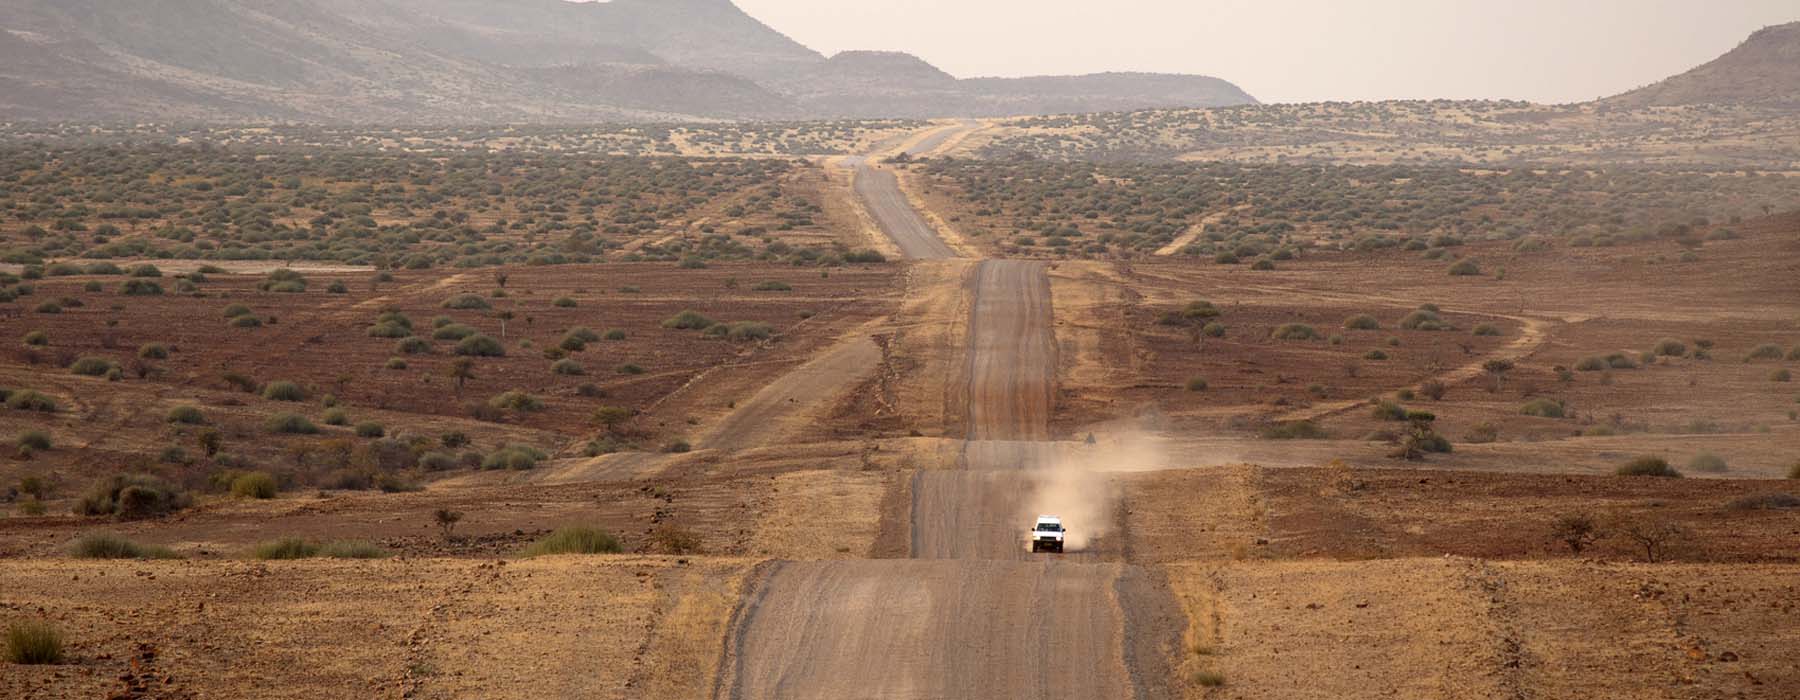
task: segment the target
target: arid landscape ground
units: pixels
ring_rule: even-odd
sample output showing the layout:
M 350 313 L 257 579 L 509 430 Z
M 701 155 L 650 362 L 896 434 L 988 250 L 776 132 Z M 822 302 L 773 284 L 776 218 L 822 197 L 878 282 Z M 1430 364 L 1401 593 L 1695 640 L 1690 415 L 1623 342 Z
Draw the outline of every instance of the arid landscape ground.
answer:
M 1787 117 L 1755 109 L 1543 107 L 1506 103 L 1254 106 L 1061 117 L 585 128 L 255 129 L 9 125 L 0 130 L 0 439 L 0 625 L 48 625 L 63 641 L 61 664 L 0 663 L 0 698 L 1767 698 L 1800 698 L 1800 335 L 1800 195 Z M 1024 534 L 1038 514 L 1059 514 L 1071 528 L 1068 552 L 1032 554 Z

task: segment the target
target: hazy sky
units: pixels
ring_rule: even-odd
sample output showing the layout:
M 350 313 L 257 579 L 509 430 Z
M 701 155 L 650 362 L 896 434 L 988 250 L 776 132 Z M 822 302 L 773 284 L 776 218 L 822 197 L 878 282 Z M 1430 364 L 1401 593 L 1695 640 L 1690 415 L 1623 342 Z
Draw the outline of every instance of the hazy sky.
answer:
M 1762 26 L 1800 20 L 1798 0 L 1094 0 L 735 0 L 744 10 L 794 39 L 828 55 L 850 48 L 911 51 L 958 77 L 1085 73 L 1112 70 L 1202 73 L 1230 80 L 1265 102 L 1402 98 L 1512 98 L 1548 102 L 1582 101 L 1644 85 L 1716 57 Z

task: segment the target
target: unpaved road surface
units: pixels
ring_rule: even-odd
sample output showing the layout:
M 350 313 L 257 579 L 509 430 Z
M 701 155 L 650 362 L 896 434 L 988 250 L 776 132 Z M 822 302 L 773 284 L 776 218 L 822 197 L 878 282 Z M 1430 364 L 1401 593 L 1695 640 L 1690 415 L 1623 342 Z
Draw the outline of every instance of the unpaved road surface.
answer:
M 1058 460 L 1059 446 L 1048 439 L 1057 361 L 1049 282 L 1043 263 L 991 260 L 976 266 L 967 285 L 970 313 L 962 394 L 950 403 L 966 402 L 967 427 L 960 470 L 919 472 L 912 483 L 912 560 L 777 563 L 772 565 L 740 608 L 720 677 L 720 698 L 971 698 L 1136 698 L 1173 696 L 1167 662 L 1176 637 L 1172 602 L 1137 567 L 1100 562 L 1096 552 L 1032 556 L 1024 540 L 1036 489 Z M 859 165 L 856 188 L 881 224 L 911 258 L 954 257 L 902 195 L 891 174 Z
M 909 259 L 947 259 L 957 257 L 955 252 L 939 238 L 932 226 L 910 205 L 893 172 L 872 166 L 862 159 L 850 159 L 854 168 L 853 188 L 882 231 L 888 235 Z

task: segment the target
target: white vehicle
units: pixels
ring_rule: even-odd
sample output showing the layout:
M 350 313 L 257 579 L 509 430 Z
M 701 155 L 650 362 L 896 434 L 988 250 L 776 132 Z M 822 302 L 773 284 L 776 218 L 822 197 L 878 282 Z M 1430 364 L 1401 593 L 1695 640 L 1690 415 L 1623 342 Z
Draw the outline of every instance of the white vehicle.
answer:
M 1064 552 L 1065 533 L 1060 517 L 1040 514 L 1030 534 L 1031 552 L 1036 553 L 1046 551 L 1058 553 Z

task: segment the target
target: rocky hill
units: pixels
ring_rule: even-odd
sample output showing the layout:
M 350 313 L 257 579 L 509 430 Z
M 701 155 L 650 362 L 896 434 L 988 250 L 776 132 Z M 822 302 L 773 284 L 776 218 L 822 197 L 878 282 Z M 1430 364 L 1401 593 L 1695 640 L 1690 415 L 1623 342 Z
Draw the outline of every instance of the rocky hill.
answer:
M 1166 76 L 1157 85 L 1134 76 L 961 81 L 910 55 L 851 51 L 828 59 L 748 16 L 728 0 L 621 0 L 576 4 L 561 0 L 12 0 L 0 6 L 0 120 L 89 120 L 377 122 L 565 122 L 651 119 L 972 116 L 1165 106 L 1210 106 L 1254 101 L 1229 83 L 1210 78 Z
M 1756 32 L 1736 48 L 1713 61 L 1655 84 L 1603 100 L 1602 104 L 1618 107 L 1632 107 L 1713 104 L 1757 105 L 1800 108 L 1800 21 L 1765 28 Z

